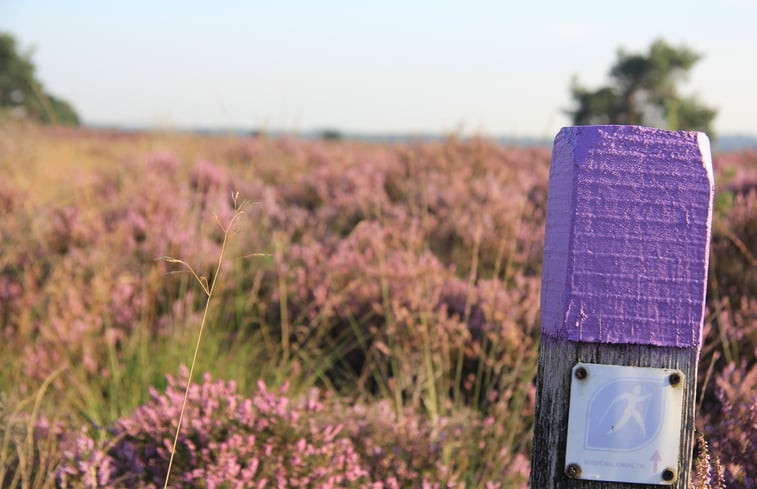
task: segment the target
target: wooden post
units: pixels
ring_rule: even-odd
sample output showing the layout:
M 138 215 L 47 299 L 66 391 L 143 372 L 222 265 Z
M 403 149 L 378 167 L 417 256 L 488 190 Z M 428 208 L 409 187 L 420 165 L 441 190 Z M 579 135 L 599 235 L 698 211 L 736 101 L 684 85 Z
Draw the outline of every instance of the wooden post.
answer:
M 709 141 L 704 133 L 660 130 L 635 126 L 585 126 L 563 128 L 555 138 L 550 172 L 541 298 L 541 338 L 531 478 L 531 489 L 589 488 L 594 489 L 634 489 L 663 486 L 688 489 L 693 439 L 696 378 L 704 315 L 713 196 L 713 177 Z M 654 437 L 674 426 L 676 453 Z M 594 375 L 594 387 L 584 389 L 584 383 Z M 646 367 L 631 370 L 608 366 Z M 571 453 L 567 455 L 570 423 Z

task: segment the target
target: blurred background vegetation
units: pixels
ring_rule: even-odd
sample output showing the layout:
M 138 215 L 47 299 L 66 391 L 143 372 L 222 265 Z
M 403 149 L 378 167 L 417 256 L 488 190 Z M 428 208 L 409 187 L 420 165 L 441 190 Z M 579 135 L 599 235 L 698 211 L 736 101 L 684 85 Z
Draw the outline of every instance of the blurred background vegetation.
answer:
M 609 70 L 609 84 L 593 90 L 583 87 L 575 78 L 570 89 L 576 107 L 569 112 L 575 125 L 596 124 L 623 124 L 640 125 L 671 130 L 691 130 L 702 131 L 713 137 L 713 122 L 717 113 L 716 109 L 704 105 L 693 96 L 680 95 L 678 86 L 701 56 L 684 46 L 675 47 L 662 40 L 655 40 L 646 53 L 627 53 L 622 49 L 618 51 L 617 60 Z
M 78 114 L 70 104 L 46 91 L 41 82 L 36 78 L 35 71 L 30 54 L 22 51 L 12 34 L 0 32 L 0 116 L 16 119 L 24 119 L 46 123 L 52 123 L 66 125 L 78 125 L 80 121 Z

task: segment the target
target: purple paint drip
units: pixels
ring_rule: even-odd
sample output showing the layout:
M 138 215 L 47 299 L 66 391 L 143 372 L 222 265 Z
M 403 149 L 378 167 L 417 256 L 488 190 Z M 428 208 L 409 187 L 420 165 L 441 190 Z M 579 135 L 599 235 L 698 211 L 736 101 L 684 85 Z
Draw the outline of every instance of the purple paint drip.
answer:
M 700 347 L 704 315 L 714 186 L 709 141 L 705 133 L 670 131 L 634 126 L 583 126 L 563 128 L 555 139 L 550 172 L 541 302 L 542 334 L 565 340 L 585 342 L 646 344 L 679 347 Z

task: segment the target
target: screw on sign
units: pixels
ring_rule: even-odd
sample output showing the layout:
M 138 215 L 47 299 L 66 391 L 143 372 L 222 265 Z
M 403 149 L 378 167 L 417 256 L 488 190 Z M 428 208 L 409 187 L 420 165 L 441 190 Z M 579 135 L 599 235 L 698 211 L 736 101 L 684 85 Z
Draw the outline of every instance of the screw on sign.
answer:
M 583 126 L 562 129 L 555 139 L 550 171 L 541 302 L 541 338 L 531 480 L 531 489 L 548 489 L 589 487 L 638 489 L 640 484 L 688 489 L 693 439 L 695 386 L 704 315 L 714 185 L 709 143 L 704 133 L 660 130 L 636 126 Z

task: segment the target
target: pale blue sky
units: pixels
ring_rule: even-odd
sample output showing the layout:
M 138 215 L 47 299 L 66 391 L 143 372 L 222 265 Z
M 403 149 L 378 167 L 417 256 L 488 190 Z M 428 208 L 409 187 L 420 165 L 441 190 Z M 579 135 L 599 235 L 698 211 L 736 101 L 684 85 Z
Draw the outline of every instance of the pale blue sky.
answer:
M 48 90 L 71 101 L 87 122 L 168 127 L 219 126 L 296 131 L 331 128 L 352 132 L 452 132 L 549 137 L 569 121 L 561 110 L 570 107 L 569 86 L 573 74 L 590 87 L 602 82 L 618 48 L 643 52 L 656 37 L 693 48 L 703 55 L 683 89 L 721 110 L 715 124 L 718 133 L 757 133 L 757 67 L 757 0 L 705 1 L 579 1 L 543 2 L 536 0 L 508 1 L 314 1 L 74 0 L 0 0 L 0 29 L 13 33 L 25 48 L 34 48 L 33 60 Z

